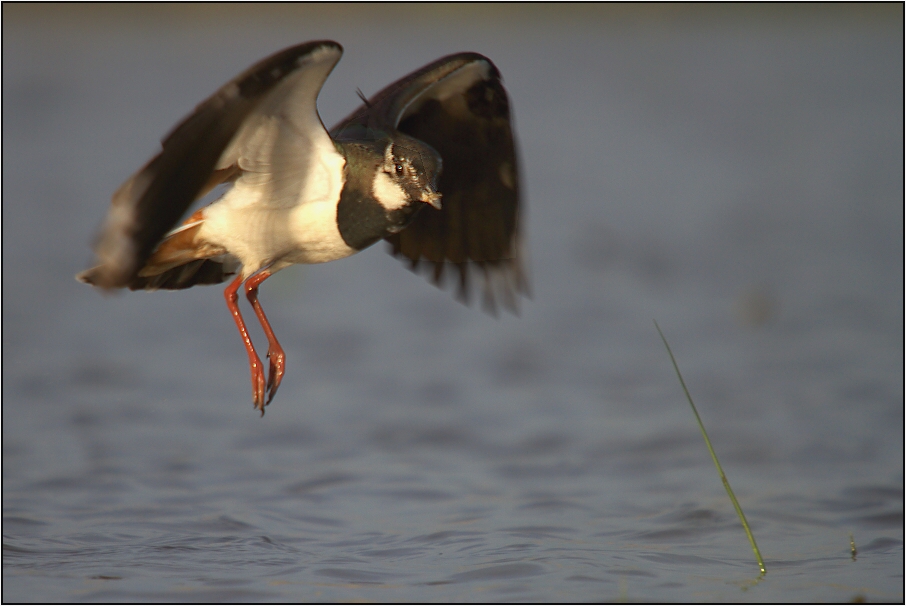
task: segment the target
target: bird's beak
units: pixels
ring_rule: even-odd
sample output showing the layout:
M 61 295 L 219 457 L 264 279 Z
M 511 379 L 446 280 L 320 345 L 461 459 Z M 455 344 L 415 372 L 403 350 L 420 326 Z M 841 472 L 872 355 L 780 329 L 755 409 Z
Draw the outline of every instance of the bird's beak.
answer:
M 439 211 L 441 208 L 441 202 L 442 194 L 430 190 L 423 193 L 421 200 L 422 201 L 430 205 Z

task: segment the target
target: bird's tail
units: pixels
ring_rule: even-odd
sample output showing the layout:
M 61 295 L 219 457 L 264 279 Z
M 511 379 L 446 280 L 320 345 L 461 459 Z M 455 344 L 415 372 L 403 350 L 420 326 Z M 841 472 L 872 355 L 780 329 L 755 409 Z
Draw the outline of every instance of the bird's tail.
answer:
M 171 232 L 164 238 L 143 267 L 127 286 L 131 290 L 183 289 L 198 285 L 222 283 L 239 270 L 239 261 L 220 248 L 211 246 L 199 241 L 197 237 L 204 220 L 202 211 L 198 210 L 182 226 Z M 97 277 L 101 272 L 101 266 L 96 266 L 77 275 L 77 280 L 90 284 L 97 284 Z

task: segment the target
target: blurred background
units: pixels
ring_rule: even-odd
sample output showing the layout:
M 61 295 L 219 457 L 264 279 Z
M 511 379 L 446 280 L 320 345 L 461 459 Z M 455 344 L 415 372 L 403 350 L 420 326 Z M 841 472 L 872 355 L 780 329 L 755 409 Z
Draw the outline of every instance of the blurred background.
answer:
M 903 6 L 886 5 L 165 5 L 3 5 L 3 188 L 2 225 L 4 601 L 899 601 L 903 600 Z M 490 56 L 505 77 L 518 137 L 532 296 L 518 317 L 491 318 L 409 272 L 379 244 L 357 256 L 322 266 L 293 267 L 266 281 L 260 298 L 287 353 L 287 376 L 263 420 L 252 409 L 246 354 L 217 287 L 104 296 L 72 278 L 93 261 L 90 245 L 115 189 L 159 149 L 159 140 L 203 99 L 250 64 L 284 47 L 311 39 L 335 39 L 346 51 L 319 97 L 321 120 L 330 127 L 357 106 L 356 87 L 368 94 L 444 54 L 472 50 Z M 766 559 L 768 575 L 759 582 L 750 547 L 718 478 L 651 320 L 663 328 Z

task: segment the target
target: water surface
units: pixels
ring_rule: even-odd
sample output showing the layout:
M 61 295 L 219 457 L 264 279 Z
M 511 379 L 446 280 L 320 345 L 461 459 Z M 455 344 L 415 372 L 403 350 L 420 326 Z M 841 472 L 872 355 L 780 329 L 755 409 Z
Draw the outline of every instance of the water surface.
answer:
M 3 26 L 3 600 L 8 601 L 781 601 L 903 601 L 903 8 L 821 9 L 566 8 L 341 6 L 101 8 L 69 7 L 5 6 Z M 88 246 L 116 187 L 155 152 L 159 139 L 199 101 L 245 67 L 283 46 L 321 37 L 337 39 L 347 51 L 318 102 L 326 124 L 333 124 L 355 107 L 357 86 L 367 94 L 445 53 L 471 49 L 491 56 L 505 77 L 519 135 L 533 294 L 519 318 L 492 319 L 410 274 L 380 246 L 335 264 L 288 269 L 267 282 L 260 295 L 288 355 L 287 377 L 263 420 L 252 410 L 246 357 L 217 287 L 104 297 L 71 278 L 91 260 Z M 768 574 L 758 582 L 752 552 L 720 482 L 651 321 L 656 318 L 666 333 L 767 562 Z

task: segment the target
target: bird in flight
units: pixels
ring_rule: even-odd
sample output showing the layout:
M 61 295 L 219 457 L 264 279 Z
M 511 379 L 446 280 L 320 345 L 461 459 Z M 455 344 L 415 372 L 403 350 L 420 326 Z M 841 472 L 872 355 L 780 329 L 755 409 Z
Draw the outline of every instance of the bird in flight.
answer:
M 260 61 L 227 83 L 183 119 L 162 142 L 162 150 L 118 189 L 95 245 L 97 265 L 77 275 L 78 280 L 104 289 L 175 290 L 230 280 L 223 294 L 248 353 L 254 407 L 263 413 L 278 389 L 285 371 L 285 355 L 258 300 L 258 288 L 269 276 L 293 264 L 321 263 L 348 257 L 383 239 L 412 270 L 425 269 L 435 285 L 443 286 L 445 269 L 451 271 L 459 299 L 468 303 L 475 275 L 482 277 L 484 307 L 493 313 L 499 302 L 515 312 L 518 297 L 529 292 L 520 258 L 520 215 L 518 167 L 508 99 L 498 70 L 488 58 L 474 52 L 445 56 L 385 87 L 362 105 L 328 132 L 317 111 L 317 96 L 344 49 L 334 41 L 313 41 L 287 48 Z M 269 366 L 267 377 L 237 305 L 241 287 L 267 337 Z M 226 186 L 223 195 L 180 221 L 198 201 L 218 186 Z

